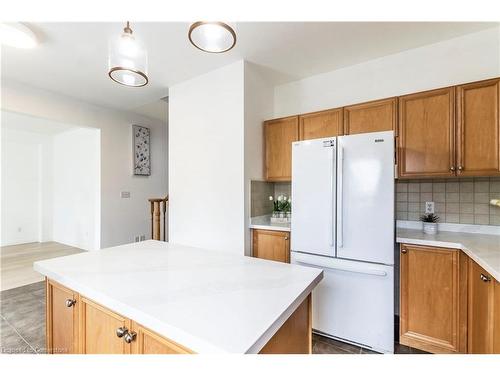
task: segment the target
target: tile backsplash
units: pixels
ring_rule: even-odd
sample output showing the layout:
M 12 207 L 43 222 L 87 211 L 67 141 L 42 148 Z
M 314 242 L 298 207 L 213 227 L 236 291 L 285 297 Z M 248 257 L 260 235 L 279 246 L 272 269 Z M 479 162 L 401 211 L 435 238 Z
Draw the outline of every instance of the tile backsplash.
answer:
M 420 216 L 425 212 L 425 202 L 431 201 L 435 203 L 435 214 L 440 217 L 440 222 L 468 224 L 495 225 L 500 225 L 500 207 L 491 206 L 488 202 L 492 199 L 500 199 L 500 177 L 485 178 L 437 179 L 413 180 L 396 180 L 396 219 L 418 221 Z
M 273 209 L 273 202 L 269 200 L 269 196 L 276 197 L 280 195 L 284 195 L 290 198 L 291 192 L 291 182 L 278 182 L 256 181 L 251 181 L 251 217 L 266 215 L 272 213 Z

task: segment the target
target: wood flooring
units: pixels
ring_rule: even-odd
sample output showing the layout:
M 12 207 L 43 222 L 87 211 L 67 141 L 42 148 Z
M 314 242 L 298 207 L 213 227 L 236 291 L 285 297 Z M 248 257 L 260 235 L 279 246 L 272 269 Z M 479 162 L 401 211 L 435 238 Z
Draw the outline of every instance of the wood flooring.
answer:
M 32 243 L 8 246 L 0 247 L 0 290 L 2 291 L 30 284 L 44 280 L 42 275 L 33 270 L 33 262 L 41 260 L 79 253 L 85 251 L 80 249 L 55 242 L 46 242 L 42 243 Z

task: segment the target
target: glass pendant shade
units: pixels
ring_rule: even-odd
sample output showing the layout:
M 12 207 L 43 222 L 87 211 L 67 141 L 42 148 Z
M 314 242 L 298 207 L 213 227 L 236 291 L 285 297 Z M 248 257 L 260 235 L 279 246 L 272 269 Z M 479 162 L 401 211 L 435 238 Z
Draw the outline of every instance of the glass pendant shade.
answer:
M 141 42 L 135 38 L 128 22 L 124 32 L 110 41 L 108 65 L 109 67 L 109 77 L 114 81 L 123 85 L 135 87 L 145 86 L 148 82 L 147 71 L 147 51 Z
M 220 22 L 203 22 L 199 21 L 191 25 L 188 36 L 191 43 L 197 48 L 203 51 L 211 53 L 220 53 L 228 51 L 233 48 L 236 43 L 236 35 L 233 29 L 227 24 Z

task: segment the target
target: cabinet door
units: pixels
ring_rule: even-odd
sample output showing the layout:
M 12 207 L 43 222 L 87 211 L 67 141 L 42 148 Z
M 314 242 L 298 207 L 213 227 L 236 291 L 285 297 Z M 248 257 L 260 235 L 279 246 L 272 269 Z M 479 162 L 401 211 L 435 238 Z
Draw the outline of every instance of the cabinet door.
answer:
M 51 354 L 74 354 L 78 353 L 78 310 L 79 296 L 72 291 L 50 280 L 46 280 L 46 338 L 47 352 Z
M 493 333 L 493 353 L 500 354 L 500 282 L 497 280 L 495 280 L 494 285 L 494 310 Z
M 134 322 L 132 322 L 132 329 L 137 335 L 132 345 L 132 354 L 188 354 L 193 352 L 161 336 Z
M 466 280 L 460 277 L 462 267 L 467 267 L 466 257 L 459 250 L 409 245 L 401 245 L 401 279 L 400 300 L 401 305 L 400 318 L 400 343 L 433 353 L 453 353 L 466 351 L 466 338 L 465 334 L 466 316 L 461 313 L 460 307 L 466 303 Z
M 253 256 L 259 258 L 289 263 L 290 259 L 290 249 L 289 232 L 285 232 L 265 230 L 261 230 L 253 229 Z
M 399 97 L 399 156 L 398 161 L 400 177 L 425 177 L 454 176 L 456 167 L 455 160 L 455 137 L 454 114 L 454 87 L 436 90 Z
M 293 142 L 298 140 L 298 116 L 293 116 L 285 118 L 267 121 L 264 123 L 265 129 L 265 155 L 266 179 L 270 181 L 291 181 L 291 161 L 292 151 L 291 146 Z
M 458 132 L 458 169 L 459 175 L 466 176 L 500 175 L 500 80 L 496 79 L 457 86 L 457 110 Z
M 130 320 L 123 317 L 92 301 L 82 297 L 80 307 L 80 349 L 82 354 L 126 354 L 130 353 L 130 345 L 125 342 L 124 337 L 118 337 L 117 332 L 118 328 L 130 329 Z
M 342 135 L 342 130 L 343 112 L 342 108 L 316 112 L 299 116 L 299 139 L 304 140 L 331 137 Z
M 391 99 L 379 100 L 355 105 L 344 107 L 344 135 L 354 134 L 372 132 L 385 131 L 392 130 L 397 131 L 397 98 L 389 98 Z
M 495 283 L 491 276 L 475 262 L 470 259 L 469 266 L 468 313 L 468 353 L 481 354 L 493 353 L 495 336 L 494 333 L 494 303 Z

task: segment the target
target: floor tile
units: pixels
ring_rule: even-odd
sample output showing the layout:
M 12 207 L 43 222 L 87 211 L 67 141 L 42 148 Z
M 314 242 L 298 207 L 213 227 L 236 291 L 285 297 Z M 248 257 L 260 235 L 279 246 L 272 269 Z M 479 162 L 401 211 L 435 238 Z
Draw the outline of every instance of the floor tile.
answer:
M 9 325 L 5 319 L 0 318 L 0 354 L 33 354 L 35 353 L 25 340 L 17 333 L 13 327 Z

